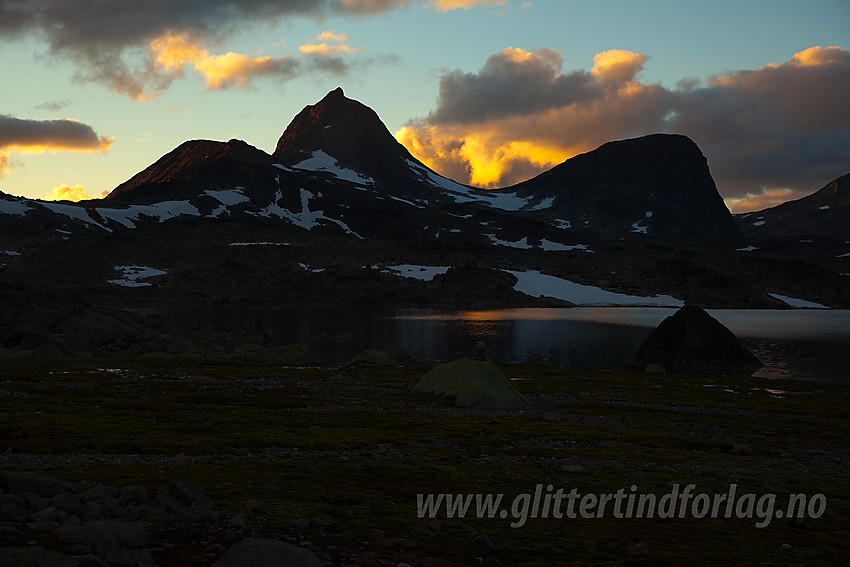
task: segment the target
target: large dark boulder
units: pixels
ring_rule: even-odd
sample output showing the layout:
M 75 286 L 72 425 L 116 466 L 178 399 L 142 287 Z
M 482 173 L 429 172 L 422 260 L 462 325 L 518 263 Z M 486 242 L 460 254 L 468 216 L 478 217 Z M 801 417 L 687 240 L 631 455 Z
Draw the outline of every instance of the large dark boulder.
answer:
M 659 364 L 669 371 L 718 375 L 750 375 L 763 365 L 737 338 L 731 331 L 701 308 L 691 304 L 686 304 L 675 313 L 663 320 L 638 350 L 635 355 L 635 362 L 643 367 L 653 364 Z

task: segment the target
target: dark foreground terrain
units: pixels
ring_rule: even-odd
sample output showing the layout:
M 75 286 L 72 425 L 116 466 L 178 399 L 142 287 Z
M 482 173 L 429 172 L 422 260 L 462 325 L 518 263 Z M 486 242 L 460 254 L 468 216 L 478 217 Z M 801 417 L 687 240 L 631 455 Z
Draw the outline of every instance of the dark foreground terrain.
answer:
M 40 547 L 79 557 L 82 565 L 155 563 L 164 566 L 211 566 L 234 544 L 248 537 L 271 538 L 308 548 L 328 565 L 843 565 L 850 554 L 850 411 L 847 404 L 850 387 L 808 382 L 767 382 L 760 379 L 648 374 L 635 370 L 572 369 L 530 365 L 502 367 L 532 406 L 522 410 L 483 410 L 455 408 L 452 400 L 412 391 L 413 384 L 432 367 L 426 364 L 284 367 L 236 360 L 202 361 L 163 359 L 62 360 L 57 362 L 5 361 L 0 369 L 0 546 Z M 827 507 L 807 506 L 818 518 L 765 518 L 763 506 L 755 506 L 752 517 L 658 518 L 615 518 L 609 506 L 601 518 L 531 517 L 519 528 L 518 514 L 540 484 L 543 495 L 575 489 L 581 494 L 654 493 L 658 498 L 692 483 L 696 493 L 725 494 L 733 484 L 762 504 L 766 495 L 775 494 L 776 510 L 785 510 L 790 494 L 803 494 Z M 473 505 L 464 518 L 447 518 L 444 506 L 436 520 L 417 517 L 417 494 L 504 494 L 503 514 L 477 519 Z

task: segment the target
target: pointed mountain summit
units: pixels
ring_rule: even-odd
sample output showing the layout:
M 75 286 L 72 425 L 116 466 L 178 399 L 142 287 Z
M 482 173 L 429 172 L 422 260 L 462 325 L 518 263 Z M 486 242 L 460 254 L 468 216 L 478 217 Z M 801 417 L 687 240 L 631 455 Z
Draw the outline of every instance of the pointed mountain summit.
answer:
M 396 140 L 373 109 L 344 95 L 342 88 L 336 88 L 315 104 L 306 106 L 289 124 L 280 138 L 272 155 L 282 164 L 293 168 L 332 173 L 339 177 L 347 178 L 397 197 L 422 199 L 429 202 L 442 200 L 441 190 L 435 192 L 434 188 L 448 188 L 453 191 L 466 192 L 468 188 L 440 176 L 410 154 L 408 150 Z
M 850 240 L 850 173 L 832 181 L 811 195 L 756 212 L 737 215 L 736 219 L 743 233 L 749 238 L 791 238 L 812 237 L 825 239 Z

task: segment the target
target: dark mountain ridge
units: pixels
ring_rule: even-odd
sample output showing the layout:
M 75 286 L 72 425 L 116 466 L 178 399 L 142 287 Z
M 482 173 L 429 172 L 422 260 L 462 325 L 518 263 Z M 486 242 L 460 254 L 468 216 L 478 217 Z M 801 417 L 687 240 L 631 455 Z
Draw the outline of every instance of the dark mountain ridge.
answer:
M 844 241 L 850 239 L 850 173 L 832 181 L 811 195 L 758 211 L 736 215 L 735 219 L 744 235 L 751 239 L 789 239 L 810 238 Z
M 372 108 L 347 98 L 340 87 L 298 113 L 284 131 L 272 155 L 235 138 L 227 142 L 195 140 L 185 142 L 113 190 L 105 199 L 81 203 L 82 212 L 46 203 L 32 205 L 65 216 L 55 228 L 67 230 L 70 224 L 116 229 L 188 216 L 211 218 L 263 218 L 295 226 L 363 238 L 396 238 L 555 250 L 578 244 L 606 243 L 619 246 L 667 245 L 676 246 L 740 241 L 741 235 L 712 180 L 705 157 L 686 136 L 659 134 L 612 142 L 569 160 L 532 179 L 514 186 L 490 191 L 462 185 L 436 174 L 397 142 Z

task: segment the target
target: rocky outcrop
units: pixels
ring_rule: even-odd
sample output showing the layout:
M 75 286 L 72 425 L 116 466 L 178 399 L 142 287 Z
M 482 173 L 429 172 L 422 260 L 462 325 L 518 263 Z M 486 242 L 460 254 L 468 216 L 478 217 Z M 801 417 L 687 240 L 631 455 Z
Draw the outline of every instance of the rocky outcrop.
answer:
M 659 365 L 668 371 L 686 373 L 699 373 L 717 375 L 750 375 L 762 366 L 761 362 L 743 346 L 731 331 L 701 308 L 692 304 L 686 304 L 675 313 L 662 321 L 638 350 L 635 355 L 635 362 L 643 368 L 653 364 Z

